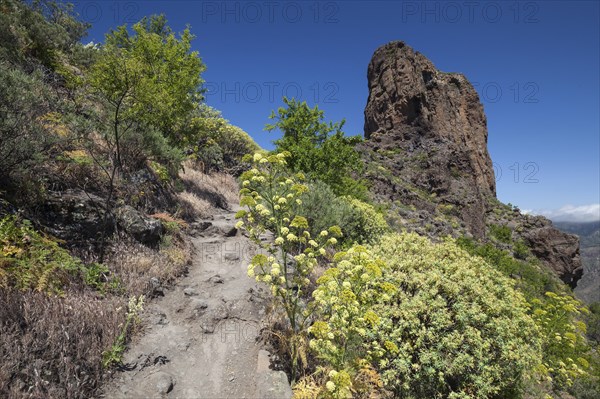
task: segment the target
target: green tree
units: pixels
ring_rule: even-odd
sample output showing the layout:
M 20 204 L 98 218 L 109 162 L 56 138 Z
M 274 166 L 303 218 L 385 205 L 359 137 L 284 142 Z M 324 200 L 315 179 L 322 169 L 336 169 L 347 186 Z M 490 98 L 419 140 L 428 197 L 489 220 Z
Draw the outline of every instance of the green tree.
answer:
M 118 164 L 122 166 L 121 151 L 121 141 L 135 125 L 148 126 L 158 130 L 172 147 L 182 147 L 190 141 L 182 124 L 202 99 L 201 88 L 203 81 L 200 75 L 206 68 L 196 52 L 190 50 L 193 37 L 188 27 L 178 38 L 167 25 L 165 17 L 161 15 L 143 19 L 132 27 L 132 34 L 125 25 L 106 35 L 106 44 L 101 48 L 97 62 L 92 67 L 90 81 L 92 87 L 106 100 L 113 110 L 111 121 L 112 135 Z
M 327 183 L 339 195 L 349 195 L 364 199 L 366 195 L 366 188 L 364 180 L 355 177 L 362 170 L 363 165 L 360 155 L 353 147 L 362 140 L 357 136 L 345 136 L 342 129 L 346 120 L 337 123 L 329 122 L 324 122 L 324 112 L 317 107 L 311 108 L 306 103 L 284 97 L 283 100 L 286 106 L 272 112 L 270 119 L 274 120 L 274 124 L 266 124 L 266 131 L 280 130 L 283 134 L 282 138 L 274 141 L 278 151 L 289 151 L 292 155 L 288 162 L 291 170 L 305 172 L 311 177 Z
M 115 181 L 118 171 L 125 172 L 123 155 L 126 148 L 128 154 L 136 154 L 134 165 L 147 158 L 167 164 L 174 175 L 182 158 L 182 152 L 178 150 L 190 142 L 185 123 L 202 98 L 201 91 L 202 80 L 200 74 L 206 69 L 197 52 L 190 51 L 193 37 L 188 28 L 178 38 L 167 25 L 165 16 L 146 17 L 133 26 L 131 34 L 125 24 L 106 35 L 106 42 L 101 48 L 95 63 L 91 68 L 89 82 L 92 88 L 106 104 L 107 111 L 104 138 L 108 148 L 110 167 L 102 167 L 109 182 L 106 209 L 110 209 L 110 204 L 113 199 Z M 100 258 L 103 258 L 104 236 L 101 240 Z M 106 212 L 105 227 L 110 215 Z
M 1 0 L 0 5 L 0 58 L 8 61 L 14 65 L 26 65 L 30 67 L 40 65 L 53 69 L 62 61 L 63 55 L 71 53 L 75 48 L 80 47 L 79 40 L 85 35 L 89 25 L 79 21 L 73 16 L 73 5 L 68 3 L 61 3 L 53 1 L 39 0 L 28 2 L 20 0 Z

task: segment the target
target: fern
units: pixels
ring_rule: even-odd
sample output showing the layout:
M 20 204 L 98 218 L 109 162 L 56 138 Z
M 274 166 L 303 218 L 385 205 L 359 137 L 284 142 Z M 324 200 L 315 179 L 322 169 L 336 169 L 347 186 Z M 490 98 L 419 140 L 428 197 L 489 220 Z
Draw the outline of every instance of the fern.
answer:
M 12 287 L 22 290 L 27 290 L 31 289 L 50 294 L 62 295 L 64 289 L 72 279 L 83 279 L 88 286 L 103 291 L 106 284 L 110 283 L 105 277 L 107 269 L 98 265 L 85 266 L 79 259 L 73 257 L 54 240 L 35 230 L 29 221 L 20 219 L 14 216 L 6 216 L 0 220 L 0 287 L 5 288 Z

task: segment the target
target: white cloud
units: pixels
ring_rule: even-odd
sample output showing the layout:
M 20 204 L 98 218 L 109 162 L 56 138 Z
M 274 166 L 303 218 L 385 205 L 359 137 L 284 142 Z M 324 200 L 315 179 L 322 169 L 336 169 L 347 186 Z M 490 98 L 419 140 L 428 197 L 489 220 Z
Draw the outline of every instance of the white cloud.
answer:
M 545 216 L 553 221 L 583 222 L 596 221 L 600 220 L 600 204 L 590 204 L 581 206 L 565 205 L 559 209 L 551 210 L 541 210 L 531 211 L 531 213 Z

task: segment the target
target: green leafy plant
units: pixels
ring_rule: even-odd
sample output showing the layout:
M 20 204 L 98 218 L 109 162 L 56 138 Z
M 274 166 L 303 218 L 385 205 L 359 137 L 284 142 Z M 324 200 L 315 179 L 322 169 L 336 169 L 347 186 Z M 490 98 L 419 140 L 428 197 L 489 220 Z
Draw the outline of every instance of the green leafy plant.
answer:
M 307 183 L 308 191 L 302 196 L 302 204 L 298 206 L 298 211 L 308 219 L 311 234 L 315 235 L 332 225 L 339 225 L 345 235 L 339 240 L 342 246 L 348 248 L 355 243 L 373 243 L 383 234 L 390 230 L 382 214 L 371 205 L 352 197 L 338 197 L 332 189 L 325 183 L 317 180 Z
M 551 272 L 541 268 L 535 261 L 525 261 L 516 259 L 511 256 L 509 252 L 497 248 L 491 244 L 480 244 L 469 238 L 462 237 L 457 239 L 457 244 L 471 254 L 482 257 L 487 263 L 507 276 L 515 279 L 517 287 L 526 297 L 529 301 L 540 296 L 547 291 L 559 291 L 560 283 L 556 277 L 552 276 Z
M 513 248 L 513 253 L 515 257 L 516 258 L 520 260 L 527 260 L 527 259 L 530 255 L 530 251 L 528 246 L 522 241 L 524 240 L 519 240 L 514 243 Z
M 375 242 L 386 233 L 391 231 L 382 213 L 378 212 L 373 206 L 358 199 L 350 197 L 343 197 L 342 200 L 348 203 L 352 212 L 347 224 L 344 227 L 344 231 L 347 231 L 351 242 L 366 244 Z
M 13 216 L 6 216 L 0 220 L 0 288 L 14 287 L 21 290 L 34 289 L 38 291 L 56 294 L 62 294 L 64 288 L 71 279 L 75 278 L 83 267 L 82 262 L 73 257 L 65 250 L 59 247 L 58 243 L 36 231 L 28 220 L 20 220 Z
M 243 156 L 257 152 L 260 148 L 249 135 L 240 128 L 230 124 L 228 120 L 224 119 L 220 112 L 202 103 L 195 111 L 189 127 L 190 131 L 195 138 L 196 144 L 194 153 L 197 159 L 202 162 L 204 173 L 224 171 L 237 175 L 241 173 Z
M 49 294 L 62 295 L 66 287 L 73 282 L 79 281 L 100 292 L 120 290 L 120 283 L 118 279 L 111 276 L 108 268 L 104 265 L 97 263 L 85 264 L 79 259 L 70 255 L 68 251 L 60 247 L 58 242 L 35 230 L 30 222 L 26 220 L 21 220 L 14 216 L 5 216 L 0 221 L 0 288 L 14 287 L 21 290 L 27 290 L 31 289 Z
M 506 243 L 510 243 L 512 240 L 511 235 L 512 237 L 512 232 L 510 228 L 508 226 L 502 225 L 496 225 L 492 224 L 489 228 L 492 236 L 501 242 Z

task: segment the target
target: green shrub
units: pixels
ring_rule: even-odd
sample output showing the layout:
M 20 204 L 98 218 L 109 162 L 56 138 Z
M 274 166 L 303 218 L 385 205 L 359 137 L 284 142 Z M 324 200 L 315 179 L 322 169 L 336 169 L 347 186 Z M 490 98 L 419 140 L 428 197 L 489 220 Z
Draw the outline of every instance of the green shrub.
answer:
M 373 206 L 362 201 L 351 197 L 343 197 L 342 200 L 346 202 L 350 207 L 352 211 L 351 217 L 344 225 L 343 231 L 347 232 L 348 239 L 354 242 L 364 244 L 376 242 L 381 236 L 390 231 L 390 229 L 383 215 L 374 208 Z
M 73 15 L 73 5 L 59 2 L 43 1 L 26 2 L 21 0 L 3 0 L 0 15 L 0 37 L 2 37 L 2 43 L 0 47 L 0 58 L 26 65 L 41 64 L 48 68 L 54 67 L 60 62 L 63 55 L 72 51 L 76 47 L 80 47 L 79 40 L 85 36 L 88 25 L 75 19 Z
M 588 329 L 587 332 L 589 339 L 593 341 L 598 345 L 600 344 L 600 302 L 596 302 L 589 305 L 590 314 L 588 315 L 587 322 Z
M 492 224 L 489 228 L 491 236 L 495 238 L 501 242 L 506 243 L 510 243 L 512 239 L 511 236 L 512 236 L 512 232 L 510 228 L 508 226 L 504 225 L 496 225 Z
M 535 263 L 518 260 L 514 258 L 506 251 L 498 249 L 490 244 L 480 245 L 470 239 L 460 238 L 456 242 L 470 254 L 480 256 L 490 265 L 504 274 L 515 279 L 517 287 L 525 296 L 532 306 L 530 312 L 539 328 L 543 344 L 542 352 L 544 363 L 540 369 L 541 374 L 545 375 L 554 389 L 564 389 L 572 385 L 576 380 L 589 379 L 587 365 L 592 356 L 585 338 L 586 326 L 583 320 L 587 311 L 580 302 L 565 292 L 566 289 L 550 271 L 541 268 Z
M 412 234 L 385 236 L 372 252 L 385 260 L 389 268 L 387 280 L 399 288 L 390 300 L 378 306 L 375 313 L 382 319 L 375 332 L 376 337 L 371 344 L 371 350 L 386 386 L 395 392 L 396 397 L 420 398 L 518 398 L 525 380 L 539 366 L 541 345 L 538 328 L 531 317 L 527 315 L 528 306 L 523 296 L 513 288 L 513 282 L 491 267 L 480 258 L 471 256 L 451 241 L 434 245 L 425 238 Z
M 309 384 L 318 388 L 322 394 L 318 397 L 345 398 L 353 397 L 350 392 L 369 398 L 380 386 L 379 374 L 370 366 L 368 341 L 374 336 L 380 318 L 373 310 L 375 305 L 382 302 L 396 291 L 396 287 L 385 280 L 387 268 L 384 262 L 375 258 L 364 247 L 354 246 L 346 252 L 338 252 L 334 258 L 334 265 L 326 271 L 317 281 L 318 286 L 313 293 L 317 319 L 308 330 L 312 336 L 310 347 L 325 369 L 327 378 L 317 384 Z M 370 376 L 370 384 L 361 384 L 361 380 L 366 376 Z M 306 386 L 310 381 L 305 380 Z
M 228 120 L 224 119 L 220 112 L 202 103 L 195 112 L 195 116 L 192 118 L 189 129 L 192 131 L 196 141 L 194 151 L 198 160 L 202 161 L 205 172 L 220 171 L 226 171 L 236 175 L 241 171 L 242 159 L 244 155 L 251 154 L 261 149 L 248 134 L 239 127 L 231 125 Z
M 43 81 L 42 73 L 37 70 L 29 74 L 0 62 L 0 180 L 7 178 L 15 171 L 26 171 L 40 163 L 54 143 L 62 138 L 58 135 L 54 134 L 44 126 L 44 117 L 48 116 L 51 98 L 50 90 Z
M 332 225 L 339 225 L 344 235 L 341 240 L 342 245 L 347 247 L 355 243 L 373 243 L 383 234 L 390 230 L 382 214 L 377 211 L 373 206 L 351 197 L 338 197 L 335 193 L 327 184 L 317 180 L 309 183 L 307 192 L 303 194 L 301 204 L 298 211 L 308 219 L 311 235 L 317 234 Z
M 518 241 L 513 244 L 513 254 L 517 259 L 521 260 L 525 260 L 530 256 L 530 252 L 528 246 L 521 240 Z

